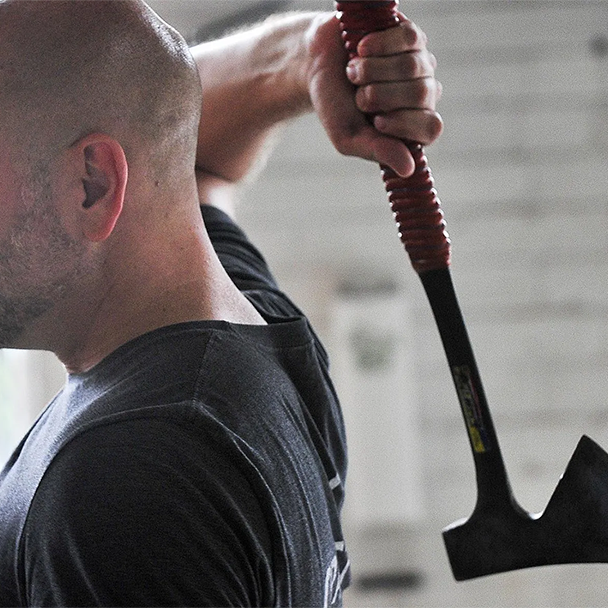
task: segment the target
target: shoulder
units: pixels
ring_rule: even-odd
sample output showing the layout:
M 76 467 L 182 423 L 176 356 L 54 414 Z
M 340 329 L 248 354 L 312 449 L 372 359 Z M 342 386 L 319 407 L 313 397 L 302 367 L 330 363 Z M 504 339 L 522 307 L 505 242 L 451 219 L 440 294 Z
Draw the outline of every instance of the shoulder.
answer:
M 35 499 L 37 508 L 46 508 L 47 502 L 41 500 L 41 493 L 65 509 L 61 515 L 83 515 L 85 520 L 93 512 L 82 508 L 82 501 L 91 502 L 88 507 L 96 511 L 101 518 L 110 517 L 126 524 L 133 518 L 145 513 L 155 516 L 155 522 L 186 515 L 185 507 L 196 505 L 200 507 L 215 501 L 224 502 L 232 492 L 241 497 L 253 496 L 253 491 L 234 454 L 214 424 L 206 422 L 206 418 L 193 408 L 176 404 L 167 406 L 154 415 L 140 412 L 90 426 L 82 430 L 59 451 L 49 466 L 41 482 Z M 167 508 L 174 509 L 179 507 L 180 513 L 166 512 Z
M 201 439 L 200 430 L 193 432 L 184 424 L 156 418 L 141 418 L 96 427 L 78 435 L 57 454 L 42 480 L 30 509 L 24 537 L 23 554 L 35 595 L 53 587 L 55 595 L 31 597 L 31 602 L 58 602 L 67 605 L 85 605 L 92 600 L 114 605 L 155 605 L 171 603 L 186 605 L 245 605 L 268 600 L 270 543 L 257 497 L 238 467 L 215 446 L 211 437 Z

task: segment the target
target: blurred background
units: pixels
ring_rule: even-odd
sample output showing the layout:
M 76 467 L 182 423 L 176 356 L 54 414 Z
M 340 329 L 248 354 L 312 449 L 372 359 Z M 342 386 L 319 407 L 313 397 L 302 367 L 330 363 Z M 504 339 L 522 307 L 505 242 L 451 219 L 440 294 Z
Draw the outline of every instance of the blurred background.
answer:
M 520 503 L 529 511 L 543 511 L 582 433 L 608 448 L 608 202 L 608 2 L 587 0 L 411 0 L 401 5 L 405 13 L 425 30 L 439 62 L 437 75 L 445 90 L 439 109 L 446 123 L 444 137 L 427 150 L 453 241 L 453 276 L 494 417 L 514 491 Z M 266 256 L 280 283 L 305 310 L 329 349 L 350 435 L 351 463 L 344 523 L 353 567 L 354 584 L 346 597 L 346 606 L 555 607 L 605 606 L 608 602 L 608 564 L 549 567 L 458 583 L 452 580 L 441 537 L 442 527 L 473 512 L 476 495 L 473 464 L 458 405 L 439 340 L 422 288 L 400 245 L 376 166 L 337 155 L 312 116 L 291 123 L 261 178 L 242 192 L 239 220 Z M 43 405 L 61 385 L 64 372 L 51 355 L 5 350 L 0 356 L 0 459 L 4 460 Z M 193 43 L 281 10 L 330 10 L 333 4 L 316 0 L 156 0 L 149 3 Z

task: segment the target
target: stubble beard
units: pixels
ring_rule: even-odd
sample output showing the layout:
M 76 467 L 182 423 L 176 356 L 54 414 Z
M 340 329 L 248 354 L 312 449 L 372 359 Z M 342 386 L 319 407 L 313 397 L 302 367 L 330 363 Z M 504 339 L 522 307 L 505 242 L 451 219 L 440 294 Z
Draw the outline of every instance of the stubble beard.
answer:
M 66 232 L 57 213 L 51 204 L 48 172 L 43 168 L 34 172 L 27 188 L 22 191 L 22 206 L 24 211 L 16 220 L 13 228 L 8 235 L 0 244 L 0 348 L 47 348 L 46 344 L 27 343 L 22 343 L 22 337 L 35 321 L 52 310 L 74 284 L 79 273 L 78 262 L 81 252 L 79 246 Z

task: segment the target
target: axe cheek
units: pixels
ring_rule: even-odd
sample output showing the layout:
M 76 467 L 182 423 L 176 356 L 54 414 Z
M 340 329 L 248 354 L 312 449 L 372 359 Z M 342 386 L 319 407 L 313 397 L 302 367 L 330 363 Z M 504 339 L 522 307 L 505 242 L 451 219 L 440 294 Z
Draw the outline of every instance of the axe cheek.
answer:
M 459 581 L 519 569 L 546 565 L 608 562 L 608 454 L 587 436 L 583 435 L 544 512 L 538 515 L 527 513 L 515 501 L 478 504 L 470 518 L 456 522 L 444 529 L 443 536 L 454 577 Z

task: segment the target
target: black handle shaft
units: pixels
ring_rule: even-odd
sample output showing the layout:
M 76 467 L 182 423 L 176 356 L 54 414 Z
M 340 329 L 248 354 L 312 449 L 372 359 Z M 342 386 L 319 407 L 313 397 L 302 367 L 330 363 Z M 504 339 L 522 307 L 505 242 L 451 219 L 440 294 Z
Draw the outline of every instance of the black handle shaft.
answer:
M 466 326 L 457 298 L 453 284 L 450 269 L 433 270 L 419 274 L 436 322 L 457 393 L 475 465 L 478 495 L 478 507 L 485 508 L 497 503 L 513 502 L 513 497 L 498 439 Z

